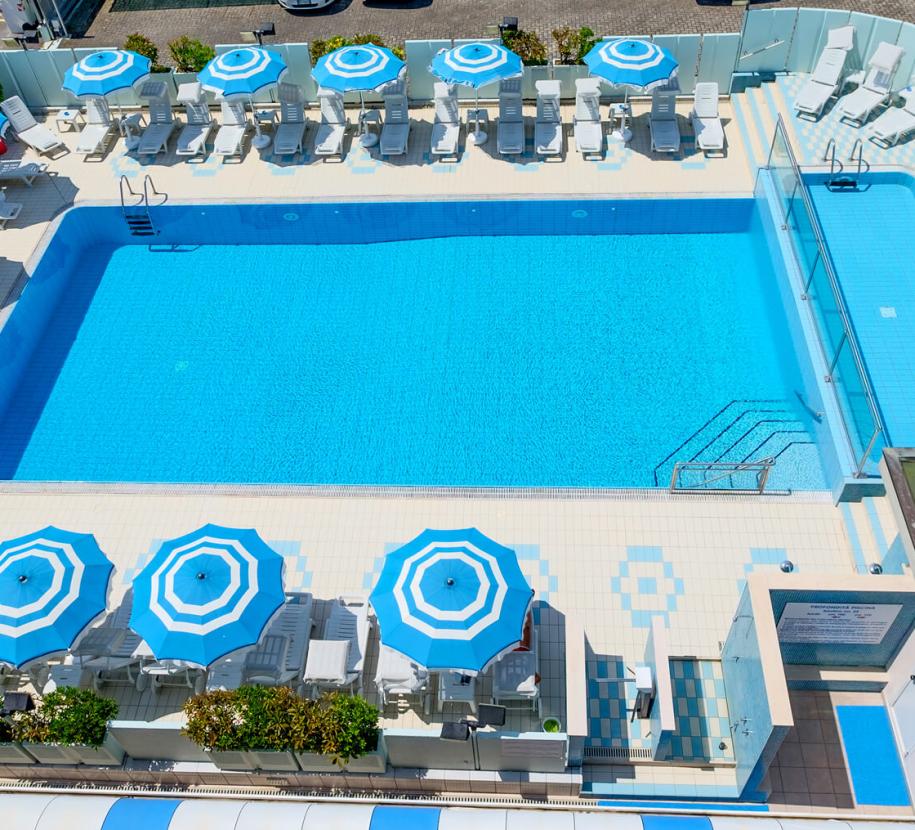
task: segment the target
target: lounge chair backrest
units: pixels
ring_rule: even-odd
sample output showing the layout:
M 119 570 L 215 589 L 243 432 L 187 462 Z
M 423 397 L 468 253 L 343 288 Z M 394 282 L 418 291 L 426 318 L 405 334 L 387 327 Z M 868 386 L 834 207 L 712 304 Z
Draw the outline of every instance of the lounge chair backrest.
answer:
M 841 49 L 825 49 L 819 59 L 812 75 L 813 80 L 828 86 L 834 86 L 838 85 L 842 77 L 848 53 Z
M 304 104 L 295 102 L 282 102 L 280 108 L 281 122 L 285 124 L 300 124 L 305 123 L 305 119 Z
M 222 123 L 224 126 L 241 127 L 247 125 L 247 116 L 244 103 L 239 101 L 222 101 L 221 108 Z
M 521 76 L 516 78 L 508 78 L 500 80 L 499 85 L 499 95 L 507 93 L 521 93 L 522 86 L 522 80 Z
M 188 124 L 194 126 L 201 126 L 211 123 L 212 117 L 208 105 L 203 102 L 198 102 L 194 103 L 185 103 L 184 107 L 186 112 L 187 120 Z
M 867 88 L 881 93 L 890 92 L 893 80 L 904 52 L 900 47 L 882 41 L 868 61 L 868 72 L 863 85 Z
M 537 81 L 535 85 L 537 93 L 537 122 L 557 123 L 561 122 L 560 107 L 560 83 L 556 81 Z
M 320 103 L 321 119 L 323 124 L 339 125 L 344 124 L 346 120 L 343 98 L 340 94 L 334 91 L 321 89 L 318 94 Z
M 520 93 L 500 93 L 499 102 L 499 116 L 500 120 L 506 123 L 519 123 L 523 122 L 522 97 Z
M 719 88 L 717 83 L 713 82 L 702 82 L 696 84 L 694 95 L 694 110 L 696 115 L 700 118 L 717 118 L 719 114 L 718 109 Z
M 458 102 L 456 95 L 452 94 L 448 94 L 443 97 L 436 97 L 434 100 L 434 119 L 436 123 L 449 124 L 455 124 L 459 123 L 460 118 Z
M 170 103 L 167 99 L 153 99 L 149 102 L 150 124 L 168 124 L 172 122 L 174 117 Z
M 386 96 L 384 101 L 385 107 L 385 123 L 390 124 L 405 124 L 409 122 L 409 114 L 406 96 L 401 94 Z
M 579 93 L 576 97 L 575 120 L 581 122 L 596 122 L 600 122 L 599 96 L 594 94 L 586 93 Z
M 86 104 L 86 117 L 87 123 L 92 125 L 109 126 L 111 123 L 110 109 L 106 100 L 102 98 L 90 98 Z
M 655 90 L 652 95 L 652 99 L 651 120 L 671 120 L 676 118 L 676 93 L 672 92 Z
M 278 99 L 281 104 L 304 104 L 304 94 L 302 89 L 297 85 L 289 83 L 280 83 L 278 86 Z
M 0 108 L 8 118 L 13 130 L 18 133 L 29 129 L 37 125 L 36 121 L 21 99 L 17 96 L 12 96 L 0 103 Z

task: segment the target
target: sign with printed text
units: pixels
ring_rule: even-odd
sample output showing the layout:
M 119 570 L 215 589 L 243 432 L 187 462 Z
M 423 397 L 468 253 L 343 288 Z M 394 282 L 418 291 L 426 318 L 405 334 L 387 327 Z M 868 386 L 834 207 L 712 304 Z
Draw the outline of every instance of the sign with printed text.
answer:
M 858 644 L 879 645 L 903 607 L 898 604 L 812 603 L 787 603 L 778 624 L 779 641 L 786 643 Z

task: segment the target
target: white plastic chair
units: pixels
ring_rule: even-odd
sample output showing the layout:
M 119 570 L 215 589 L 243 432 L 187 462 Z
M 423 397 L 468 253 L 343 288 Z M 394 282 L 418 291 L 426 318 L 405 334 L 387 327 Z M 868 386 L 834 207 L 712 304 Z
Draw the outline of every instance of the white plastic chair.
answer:
M 434 95 L 434 119 L 430 147 L 431 154 L 446 159 L 458 161 L 460 132 L 460 114 L 456 88 L 441 82 L 436 82 L 433 87 Z
M 539 674 L 539 636 L 536 625 L 531 622 L 531 644 L 529 650 L 519 649 L 508 653 L 495 663 L 493 670 L 492 698 L 494 703 L 503 704 L 507 702 L 521 701 L 529 705 L 540 715 L 541 709 Z
M 892 107 L 883 112 L 870 126 L 867 136 L 870 141 L 885 149 L 895 145 L 910 133 L 915 132 L 915 90 L 910 88 L 902 93 L 905 102 L 902 107 Z
M 862 126 L 876 110 L 887 103 L 891 95 L 894 77 L 904 54 L 903 48 L 882 41 L 868 62 L 868 68 L 856 89 L 841 98 L 836 107 L 840 120 L 853 126 Z M 859 80 L 852 78 L 848 80 Z
M 497 130 L 497 148 L 499 153 L 503 155 L 515 155 L 523 153 L 525 142 L 522 95 L 518 92 L 500 92 L 499 101 L 499 118 Z
M 385 95 L 384 100 L 385 115 L 380 137 L 379 146 L 381 155 L 385 156 L 406 154 L 408 145 L 411 124 L 406 94 L 399 94 Z
M 106 152 L 112 138 L 117 131 L 117 123 L 111 118 L 109 105 L 104 98 L 92 98 L 86 102 L 86 125 L 80 132 L 75 152 L 84 156 L 86 160 L 91 156 L 102 156 Z
M 242 158 L 244 149 L 244 140 L 250 129 L 251 125 L 243 102 L 236 102 L 222 101 L 221 106 L 222 123 L 217 132 L 213 151 L 224 163 L 227 158 L 236 158 L 240 162 Z
M 321 115 L 321 122 L 317 130 L 315 138 L 315 154 L 324 157 L 338 157 L 341 162 L 343 158 L 345 132 L 349 123 L 344 106 L 343 96 L 337 91 L 320 88 L 318 93 Z
M 280 104 L 280 122 L 276 129 L 274 140 L 274 154 L 284 156 L 303 152 L 303 141 L 307 123 L 305 114 L 304 95 L 300 87 L 293 84 L 283 83 L 278 86 L 278 96 Z
M 423 697 L 424 711 L 426 707 L 425 694 L 428 690 L 429 672 L 402 654 L 381 644 L 379 651 L 378 664 L 376 669 L 375 682 L 382 709 L 393 698 L 404 698 Z
M 680 136 L 676 110 L 676 92 L 655 90 L 652 95 L 652 105 L 649 117 L 649 126 L 651 138 L 651 150 L 655 152 L 674 153 L 678 152 L 680 147 Z
M 364 663 L 371 625 L 368 613 L 368 603 L 364 597 L 341 597 L 334 604 L 325 625 L 323 639 L 311 642 L 303 676 L 303 684 L 317 689 L 326 688 L 346 688 L 355 686 L 361 694 Z
M 216 126 L 216 122 L 209 108 L 202 88 L 199 83 L 181 84 L 178 90 L 177 102 L 184 106 L 186 117 L 186 124 L 182 129 L 178 137 L 176 155 L 190 157 L 206 157 L 206 147 L 212 133 Z
M 536 154 L 547 157 L 560 157 L 562 152 L 563 126 L 560 105 L 560 96 L 561 86 L 559 81 L 553 80 L 542 80 L 535 83 L 537 94 L 537 108 L 534 133 L 534 143 Z
M 7 116 L 11 127 L 21 141 L 41 154 L 48 154 L 59 149 L 66 150 L 65 146 L 58 136 L 36 121 L 21 99 L 17 96 L 11 96 L 0 102 L 0 110 Z
M 577 149 L 582 155 L 584 159 L 602 159 L 604 143 L 603 130 L 600 113 L 600 81 L 596 78 L 581 78 L 576 80 L 576 92 L 575 113 L 573 123 L 574 136 Z
M 797 117 L 815 121 L 819 118 L 830 99 L 838 93 L 842 80 L 848 53 L 841 49 L 825 49 L 819 59 L 812 74 L 800 91 L 794 103 L 794 107 Z
M 714 82 L 701 82 L 696 84 L 694 95 L 694 105 L 690 116 L 695 135 L 697 146 L 706 154 L 724 155 L 725 139 L 723 127 L 719 114 L 719 91 L 718 84 Z

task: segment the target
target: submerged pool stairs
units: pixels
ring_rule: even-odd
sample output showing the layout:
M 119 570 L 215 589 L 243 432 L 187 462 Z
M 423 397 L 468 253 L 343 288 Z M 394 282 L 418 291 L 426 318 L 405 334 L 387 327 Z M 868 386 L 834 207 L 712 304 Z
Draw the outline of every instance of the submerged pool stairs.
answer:
M 653 471 L 655 486 L 666 486 L 671 480 L 675 465 L 684 462 L 716 464 L 743 464 L 773 460 L 776 466 L 780 459 L 793 452 L 796 448 L 815 443 L 792 401 L 778 399 L 732 400 L 704 422 L 701 426 L 657 464 Z M 700 467 L 681 473 L 680 487 L 698 486 L 705 475 Z M 716 489 L 741 489 L 744 483 L 726 478 L 718 482 Z

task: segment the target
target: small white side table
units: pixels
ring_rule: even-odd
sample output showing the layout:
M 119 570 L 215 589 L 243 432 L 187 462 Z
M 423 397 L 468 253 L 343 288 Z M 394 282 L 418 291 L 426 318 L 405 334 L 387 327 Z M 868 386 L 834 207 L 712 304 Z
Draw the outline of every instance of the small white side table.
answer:
M 59 131 L 65 127 L 71 131 L 80 129 L 85 123 L 82 113 L 77 109 L 66 109 L 57 113 L 55 119 L 57 127 Z
M 140 132 L 147 124 L 144 113 L 140 112 L 136 112 L 128 116 L 121 118 L 119 122 L 119 129 L 120 133 L 125 139 L 125 145 L 129 151 L 133 151 L 139 146 L 140 140 Z
M 270 146 L 272 140 L 270 136 L 266 135 L 262 132 L 262 128 L 268 126 L 275 131 L 276 123 L 276 110 L 254 110 L 254 118 L 256 131 L 256 135 L 252 141 L 252 146 L 259 150 L 263 150 Z
M 632 139 L 632 132 L 627 126 L 627 119 L 631 111 L 630 103 L 626 103 L 615 103 L 610 105 L 610 113 L 611 121 L 619 120 L 619 127 L 611 132 L 610 136 L 614 139 L 622 142 L 626 144 Z
M 362 147 L 368 148 L 377 145 L 379 138 L 378 133 L 373 133 L 370 129 L 370 125 L 374 124 L 379 131 L 384 122 L 380 111 L 376 109 L 362 110 L 359 117 L 360 136 L 359 140 Z

